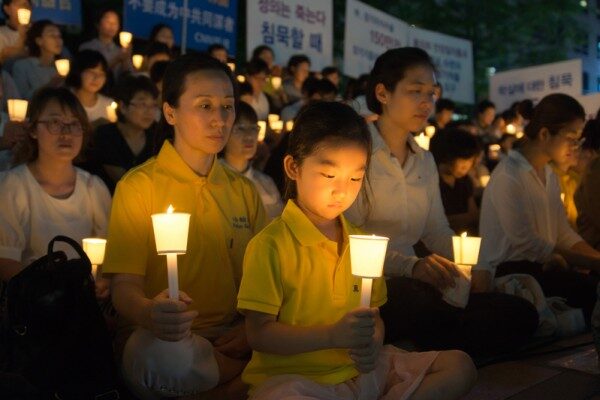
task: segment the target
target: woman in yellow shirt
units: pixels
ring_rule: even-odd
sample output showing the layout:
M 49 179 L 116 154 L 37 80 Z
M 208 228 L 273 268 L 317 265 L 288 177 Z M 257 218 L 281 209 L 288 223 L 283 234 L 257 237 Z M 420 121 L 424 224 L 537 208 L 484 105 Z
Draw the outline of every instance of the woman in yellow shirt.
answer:
M 246 326 L 249 343 L 255 352 L 243 375 L 244 381 L 251 385 L 252 399 L 277 399 L 295 396 L 322 398 L 355 399 L 362 394 L 384 399 L 460 398 L 474 385 L 476 371 L 469 356 L 459 351 L 408 353 L 391 346 L 383 346 L 384 327 L 377 308 L 387 300 L 384 279 L 375 279 L 370 308 L 360 307 L 359 279 L 351 275 L 347 235 L 361 233 L 341 215 L 353 203 L 360 191 L 368 168 L 371 145 L 370 134 L 362 118 L 347 105 L 333 102 L 320 102 L 307 107 L 299 117 L 290 136 L 289 151 L 284 160 L 284 168 L 288 178 L 286 196 L 288 202 L 282 216 L 276 219 L 250 242 L 244 260 L 244 274 L 238 297 L 238 307 L 246 316 Z
M 247 242 L 265 225 L 265 213 L 258 194 L 249 180 L 229 170 L 216 160 L 216 154 L 224 148 L 233 125 L 238 96 L 234 79 L 227 66 L 208 56 L 187 55 L 174 60 L 167 69 L 163 85 L 163 131 L 174 140 L 165 141 L 158 155 L 128 172 L 117 184 L 109 226 L 108 242 L 103 272 L 112 276 L 113 303 L 120 316 L 119 339 L 124 342 L 122 369 L 125 380 L 138 397 L 152 399 L 167 396 L 192 395 L 214 389 L 207 397 L 245 398 L 246 390 L 239 377 L 249 354 L 243 320 L 236 311 L 236 299 L 242 273 L 242 260 Z M 177 211 L 191 213 L 187 253 L 178 257 L 180 295 L 178 301 L 167 297 L 167 271 L 165 257 L 157 255 L 151 219 L 152 214 L 165 212 L 170 204 Z

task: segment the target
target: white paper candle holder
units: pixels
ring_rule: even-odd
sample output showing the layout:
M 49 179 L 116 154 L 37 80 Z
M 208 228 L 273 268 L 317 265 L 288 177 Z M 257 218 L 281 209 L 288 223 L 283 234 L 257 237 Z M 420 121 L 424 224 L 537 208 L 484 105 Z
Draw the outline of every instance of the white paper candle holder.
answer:
M 370 303 L 372 286 L 372 280 L 382 276 L 386 250 L 390 238 L 372 235 L 349 235 L 349 241 L 352 272 L 353 275 L 362 278 L 361 292 L 361 299 L 360 303 L 361 307 L 370 307 Z

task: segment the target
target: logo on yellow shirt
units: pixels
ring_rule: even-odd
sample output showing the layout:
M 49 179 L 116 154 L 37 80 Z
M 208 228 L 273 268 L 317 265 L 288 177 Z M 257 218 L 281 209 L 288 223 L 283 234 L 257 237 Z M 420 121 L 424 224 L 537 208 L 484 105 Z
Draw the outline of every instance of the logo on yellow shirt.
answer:
M 247 216 L 241 216 L 235 217 L 236 216 L 232 217 L 232 224 L 233 228 L 238 229 L 250 229 L 251 227 Z

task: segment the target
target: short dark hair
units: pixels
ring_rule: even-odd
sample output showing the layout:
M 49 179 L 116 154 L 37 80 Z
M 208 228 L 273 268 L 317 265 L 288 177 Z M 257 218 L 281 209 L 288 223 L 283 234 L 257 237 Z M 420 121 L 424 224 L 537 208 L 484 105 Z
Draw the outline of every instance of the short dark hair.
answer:
M 301 90 L 304 95 L 309 98 L 316 94 L 324 95 L 328 94 L 337 93 L 337 88 L 332 82 L 325 78 L 319 79 L 312 77 L 308 77 L 303 83 Z
M 328 66 L 324 68 L 323 68 L 321 72 L 321 73 L 323 77 L 333 74 L 339 74 L 340 72 L 338 68 L 334 66 Z
M 207 49 L 207 53 L 212 56 L 212 52 L 216 50 L 223 50 L 227 51 L 227 48 L 223 45 L 218 43 L 214 43 L 214 44 L 209 45 Z
M 250 105 L 242 101 L 240 101 L 236 110 L 236 123 L 242 119 L 246 119 L 256 123 L 258 122 L 258 117 L 254 108 Z
M 268 66 L 266 62 L 261 59 L 258 58 L 250 60 L 246 66 L 246 71 L 247 75 L 251 76 L 261 74 L 259 73 L 264 73 L 269 76 L 270 71 Z
M 100 22 L 104 17 L 107 13 L 112 13 L 116 14 L 119 18 L 119 22 L 120 20 L 120 14 L 116 11 L 118 10 L 109 7 L 105 7 L 99 9 L 96 14 L 96 17 L 94 21 L 97 24 L 101 23 Z
M 266 45 L 260 45 L 256 47 L 255 47 L 252 54 L 252 59 L 259 58 L 260 54 L 265 51 L 267 51 L 272 52 L 270 53 L 274 55 L 274 52 L 272 48 Z
M 93 50 L 82 50 L 75 54 L 72 60 L 69 72 L 65 81 L 66 86 L 77 89 L 81 88 L 81 76 L 84 70 L 101 66 L 106 75 L 108 80 L 110 72 L 107 62 L 103 55 L 97 51 Z
M 122 77 L 115 86 L 115 100 L 120 101 L 128 105 L 136 94 L 142 92 L 150 94 L 155 99 L 157 99 L 159 95 L 158 89 L 151 79 L 143 75 L 131 75 L 129 74 Z M 117 110 L 117 114 L 120 121 L 124 121 L 124 117 L 118 108 Z
M 287 67 L 290 71 L 292 68 L 296 68 L 299 64 L 307 62 L 310 66 L 311 63 L 310 58 L 307 56 L 303 54 L 297 54 L 291 56 L 288 61 Z
M 377 58 L 371 71 L 366 93 L 367 106 L 373 113 L 381 115 L 383 111 L 380 103 L 375 94 L 375 89 L 378 84 L 383 84 L 387 90 L 393 92 L 398 82 L 404 79 L 407 70 L 417 66 L 428 66 L 435 72 L 435 66 L 431 58 L 427 52 L 419 48 L 413 47 L 403 47 L 388 50 Z
M 35 22 L 29 29 L 26 34 L 25 43 L 28 49 L 30 56 L 35 57 L 39 57 L 41 54 L 41 50 L 39 46 L 35 40 L 43 35 L 44 31 L 47 27 L 53 26 L 58 28 L 58 26 L 50 20 L 44 19 Z
M 170 62 L 170 61 L 161 60 L 153 64 L 150 71 L 150 78 L 155 84 L 163 80 L 166 70 Z
M 479 143 L 476 137 L 464 130 L 459 128 L 442 129 L 432 137 L 430 145 L 430 150 L 437 164 L 451 164 L 458 159 L 469 159 L 479 154 L 481 150 Z
M 441 98 L 436 101 L 435 106 L 435 113 L 439 113 L 445 110 L 454 111 L 456 107 L 454 102 L 452 100 L 445 98 Z
M 154 25 L 150 33 L 149 38 L 150 42 L 154 42 L 156 41 L 156 37 L 161 30 L 165 28 L 169 29 L 173 33 L 173 29 L 168 25 L 163 23 L 159 23 L 159 24 Z
M 253 93 L 252 85 L 248 82 L 247 81 L 239 83 L 238 88 L 239 86 L 239 94 L 240 96 L 244 95 L 248 95 L 248 94 L 252 95 Z
M 575 99 L 568 95 L 560 93 L 554 93 L 544 97 L 534 108 L 531 119 L 523 131 L 529 139 L 536 139 L 539 133 L 542 128 L 547 128 L 552 136 L 557 135 L 561 129 L 570 123 L 576 120 L 585 120 L 585 111 L 581 104 Z
M 486 99 L 481 101 L 477 104 L 476 110 L 478 115 L 483 113 L 484 112 L 489 108 L 496 108 L 495 104 L 489 100 Z

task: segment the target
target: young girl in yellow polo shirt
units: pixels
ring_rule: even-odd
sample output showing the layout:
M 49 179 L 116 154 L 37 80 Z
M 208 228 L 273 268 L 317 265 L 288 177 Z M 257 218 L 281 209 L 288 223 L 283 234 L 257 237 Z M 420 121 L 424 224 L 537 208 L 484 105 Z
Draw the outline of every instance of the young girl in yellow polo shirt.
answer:
M 244 273 L 238 297 L 238 309 L 245 314 L 248 340 L 254 351 L 250 362 L 243 373 L 243 380 L 251 386 L 250 394 L 256 399 L 276 399 L 299 396 L 322 399 L 407 399 L 456 399 L 467 393 L 474 383 L 476 374 L 472 361 L 465 353 L 457 351 L 410 353 L 383 344 L 384 327 L 377 308 L 386 302 L 385 280 L 374 280 L 371 308 L 360 308 L 360 278 L 352 277 L 348 245 L 348 235 L 362 233 L 341 215 L 354 202 L 365 180 L 371 149 L 371 139 L 364 121 L 348 106 L 335 102 L 321 102 L 308 106 L 299 116 L 292 131 L 284 167 L 288 180 L 286 195 L 288 202 L 281 217 L 276 219 L 249 243 L 244 260 Z
M 265 224 L 265 214 L 259 195 L 250 181 L 223 166 L 216 158 L 227 142 L 234 121 L 237 96 L 235 80 L 227 66 L 208 56 L 187 55 L 174 60 L 167 69 L 163 84 L 163 129 L 174 137 L 172 141 L 165 141 L 158 155 L 127 173 L 117 184 L 109 226 L 108 242 L 103 272 L 111 275 L 113 302 L 120 316 L 119 338 L 125 342 L 122 359 L 122 369 L 125 380 L 138 397 L 146 399 L 190 395 L 214 389 L 206 398 L 245 398 L 247 390 L 239 377 L 250 354 L 243 322 L 236 310 L 237 293 L 242 275 L 242 260 L 247 243 Z M 151 218 L 153 213 L 164 213 L 170 205 L 177 211 L 191 214 L 186 254 L 178 256 L 180 299 L 169 299 L 167 293 L 167 269 L 165 257 L 157 255 Z

